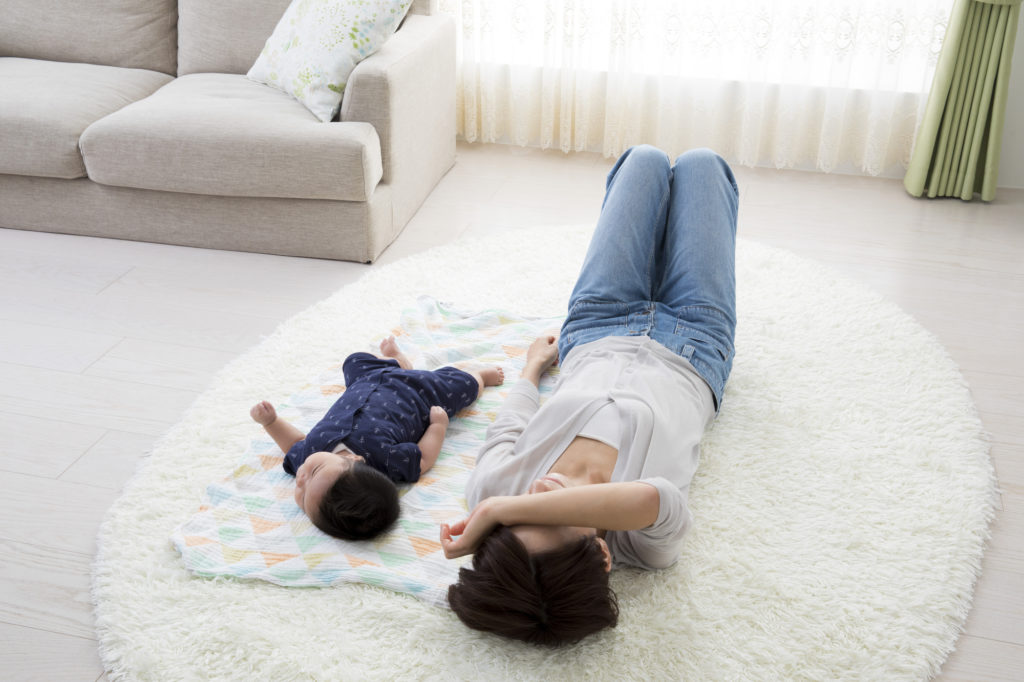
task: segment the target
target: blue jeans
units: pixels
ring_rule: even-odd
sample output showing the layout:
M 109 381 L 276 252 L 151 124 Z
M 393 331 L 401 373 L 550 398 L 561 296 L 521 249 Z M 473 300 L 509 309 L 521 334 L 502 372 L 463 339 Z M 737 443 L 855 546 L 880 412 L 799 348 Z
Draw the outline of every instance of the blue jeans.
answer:
M 558 349 L 563 360 L 574 346 L 612 335 L 646 335 L 689 361 L 710 387 L 718 407 L 733 362 L 735 323 L 735 239 L 739 195 L 731 169 L 716 153 L 703 148 L 684 153 L 672 165 L 664 152 L 646 145 L 628 149 L 609 172 L 602 211 L 580 274 L 570 298 L 568 316 L 562 328 Z

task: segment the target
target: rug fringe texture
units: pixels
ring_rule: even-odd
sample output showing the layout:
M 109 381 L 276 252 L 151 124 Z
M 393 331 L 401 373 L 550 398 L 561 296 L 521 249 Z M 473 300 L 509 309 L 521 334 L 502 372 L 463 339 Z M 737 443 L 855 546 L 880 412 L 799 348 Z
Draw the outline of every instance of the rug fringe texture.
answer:
M 618 627 L 561 650 L 542 649 L 467 630 L 452 613 L 399 593 L 359 584 L 297 589 L 256 581 L 196 578 L 185 569 L 168 536 L 201 505 L 206 485 L 225 476 L 255 434 L 247 411 L 256 398 L 283 401 L 346 352 L 363 348 L 370 337 L 397 324 L 402 310 L 424 294 L 474 310 L 497 308 L 540 318 L 561 315 L 590 237 L 586 227 L 517 230 L 514 236 L 460 242 L 370 270 L 363 278 L 285 322 L 263 342 L 226 366 L 144 461 L 102 524 L 92 580 L 100 655 L 112 680 L 610 679 L 761 680 L 922 680 L 936 674 L 964 627 L 998 495 L 987 439 L 962 375 L 937 340 L 895 305 L 822 267 L 777 249 L 740 240 L 737 258 L 738 304 L 737 355 L 721 413 L 706 437 L 690 500 L 695 522 L 678 565 L 663 571 L 616 570 L 611 577 L 622 609 Z

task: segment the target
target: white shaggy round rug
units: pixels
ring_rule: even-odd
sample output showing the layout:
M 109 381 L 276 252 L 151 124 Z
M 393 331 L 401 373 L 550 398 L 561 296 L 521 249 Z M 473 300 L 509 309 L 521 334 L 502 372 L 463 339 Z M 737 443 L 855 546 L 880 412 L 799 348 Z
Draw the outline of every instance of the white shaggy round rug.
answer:
M 612 578 L 622 608 L 619 626 L 567 649 L 541 649 L 468 630 L 448 611 L 403 595 L 357 584 L 296 590 L 261 582 L 195 578 L 186 572 L 168 537 L 198 507 L 205 485 L 224 476 L 255 434 L 247 410 L 256 398 L 283 399 L 340 357 L 390 329 L 421 293 L 468 308 L 497 308 L 537 316 L 561 314 L 585 251 L 590 228 L 535 228 L 484 240 L 459 242 L 380 268 L 288 321 L 258 346 L 227 366 L 147 459 L 110 511 L 101 529 L 93 586 L 101 658 L 114 679 L 360 680 L 365 679 L 809 679 L 924 679 L 936 673 L 953 647 L 967 614 L 993 509 L 995 483 L 985 435 L 962 377 L 938 342 L 897 307 L 825 269 L 785 252 L 741 240 L 739 247 L 737 356 L 721 414 L 705 438 L 701 466 L 690 490 L 695 522 L 679 564 L 665 571 L 617 570 Z

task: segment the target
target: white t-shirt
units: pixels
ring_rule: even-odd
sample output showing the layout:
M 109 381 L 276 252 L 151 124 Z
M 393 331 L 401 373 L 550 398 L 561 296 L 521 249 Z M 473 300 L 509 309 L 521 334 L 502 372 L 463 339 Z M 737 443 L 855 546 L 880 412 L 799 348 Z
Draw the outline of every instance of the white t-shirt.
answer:
M 621 444 L 622 418 L 614 401 L 605 404 L 597 410 L 581 428 L 578 435 L 584 437 L 599 441 L 617 450 Z
M 686 360 L 645 336 L 611 336 L 574 348 L 562 364 L 560 380 L 550 398 L 540 407 L 538 389 L 525 379 L 517 382 L 490 428 L 466 487 L 467 500 L 471 508 L 489 496 L 525 494 L 532 482 L 546 474 L 592 416 L 613 402 L 620 416 L 618 454 L 611 481 L 642 481 L 659 489 L 659 518 L 648 528 L 630 531 L 608 531 L 606 538 L 615 564 L 661 569 L 675 562 L 692 517 L 687 505 L 688 489 L 699 460 L 701 437 L 715 415 L 713 396 L 707 384 Z

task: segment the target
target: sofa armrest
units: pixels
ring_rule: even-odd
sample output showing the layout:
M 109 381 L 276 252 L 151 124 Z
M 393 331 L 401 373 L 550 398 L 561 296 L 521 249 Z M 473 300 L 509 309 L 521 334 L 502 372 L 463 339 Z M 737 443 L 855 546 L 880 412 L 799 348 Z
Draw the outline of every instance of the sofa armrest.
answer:
M 454 162 L 456 130 L 455 120 L 455 27 L 453 18 L 444 14 L 430 16 L 409 14 L 399 29 L 380 50 L 358 64 L 351 74 L 346 86 L 341 109 L 341 120 L 369 122 L 376 128 L 380 140 L 383 165 L 383 183 L 398 181 L 414 174 L 433 178 L 430 188 Z

